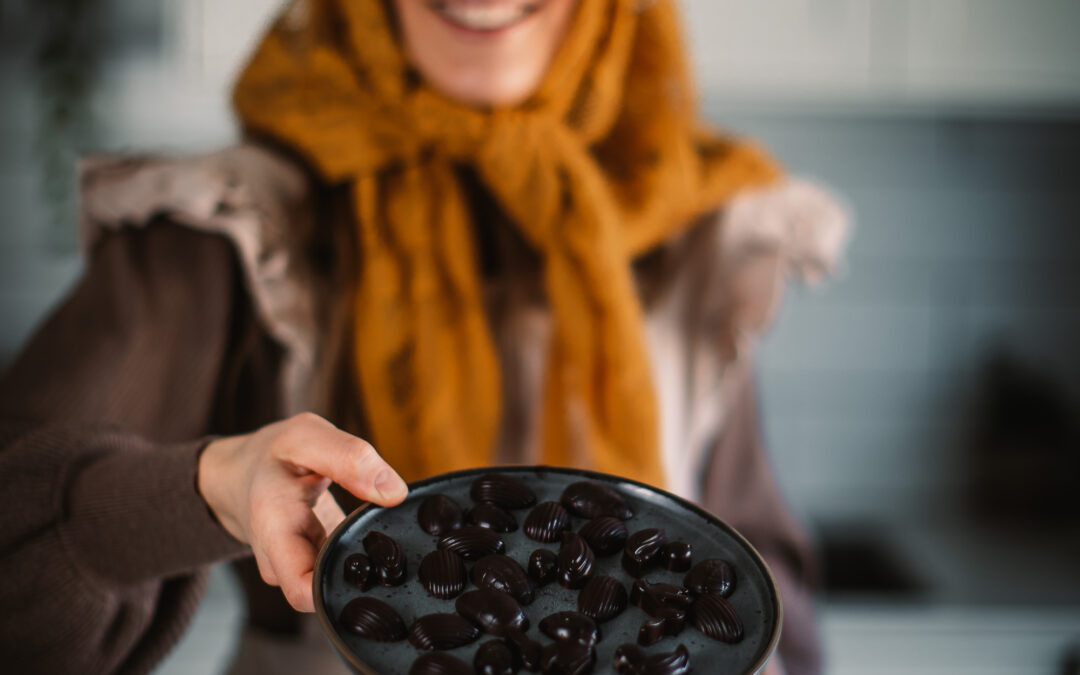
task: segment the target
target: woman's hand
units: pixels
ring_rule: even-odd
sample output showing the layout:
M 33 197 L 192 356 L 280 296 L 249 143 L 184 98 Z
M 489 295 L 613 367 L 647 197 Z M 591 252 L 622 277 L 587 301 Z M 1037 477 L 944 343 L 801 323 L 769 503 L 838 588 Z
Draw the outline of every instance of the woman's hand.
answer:
M 198 464 L 198 489 L 223 527 L 233 536 L 252 547 L 263 580 L 268 584 L 280 586 L 287 600 L 297 611 L 313 612 L 312 579 L 317 551 L 327 535 L 345 516 L 327 489 L 332 480 L 361 499 L 385 506 L 397 505 L 408 493 L 407 485 L 367 442 L 342 431 L 318 415 L 303 413 L 246 435 L 215 440 L 204 449 Z

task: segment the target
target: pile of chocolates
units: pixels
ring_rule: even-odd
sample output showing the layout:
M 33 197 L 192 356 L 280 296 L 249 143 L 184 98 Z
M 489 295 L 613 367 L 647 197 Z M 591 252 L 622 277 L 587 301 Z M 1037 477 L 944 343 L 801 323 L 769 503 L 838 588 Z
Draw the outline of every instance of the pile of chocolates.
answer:
M 409 675 L 457 674 L 510 675 L 521 671 L 574 675 L 592 672 L 597 662 L 596 647 L 602 637 L 601 625 L 623 613 L 631 604 L 644 612 L 636 643 L 623 644 L 615 650 L 613 670 L 632 675 L 680 675 L 691 671 L 689 650 L 681 643 L 672 651 L 645 651 L 668 636 L 678 636 L 688 623 L 707 638 L 731 644 L 742 640 L 743 624 L 727 598 L 735 588 L 735 573 L 730 563 L 716 558 L 694 563 L 691 543 L 669 540 L 662 528 L 632 530 L 627 526 L 635 514 L 619 492 L 597 481 L 580 481 L 567 486 L 559 500 L 539 503 L 530 487 L 513 476 L 493 473 L 480 476 L 471 485 L 472 506 L 466 509 L 442 493 L 425 497 L 416 515 L 421 530 L 437 538 L 436 548 L 423 556 L 415 577 L 431 597 L 454 602 L 452 610 L 416 617 L 410 627 L 394 607 L 369 595 L 360 595 L 346 603 L 338 620 L 345 629 L 362 638 L 378 642 L 408 641 L 422 653 L 413 663 Z M 362 540 L 364 551 L 345 558 L 344 581 L 363 592 L 377 585 L 398 586 L 407 581 L 406 556 L 399 543 L 387 534 L 371 531 Z M 578 591 L 576 607 L 548 615 L 539 622 L 538 631 L 552 641 L 544 644 L 528 635 L 529 619 L 524 610 L 551 582 Z M 521 531 L 538 544 L 558 544 L 557 551 L 541 546 L 530 552 L 524 566 L 508 555 L 502 535 L 518 529 L 516 511 L 526 509 Z M 621 568 L 634 579 L 629 590 L 615 577 L 594 573 L 596 558 L 621 554 Z M 472 666 L 445 651 L 471 644 L 485 635 L 490 638 L 477 649 Z M 642 577 L 659 568 L 685 574 L 682 585 L 649 581 Z M 574 532 L 572 516 L 587 521 Z M 470 580 L 475 589 L 465 590 Z

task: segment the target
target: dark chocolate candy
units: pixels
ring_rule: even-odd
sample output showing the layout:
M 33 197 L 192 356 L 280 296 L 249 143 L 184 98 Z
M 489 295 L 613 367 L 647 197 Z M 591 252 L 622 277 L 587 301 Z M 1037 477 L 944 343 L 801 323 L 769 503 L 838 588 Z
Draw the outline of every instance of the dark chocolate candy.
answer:
M 528 562 L 528 573 L 530 578 L 539 586 L 543 586 L 555 580 L 558 574 L 557 569 L 557 564 L 558 558 L 557 554 L 547 549 L 536 549 L 530 556 Z
M 696 599 L 690 611 L 691 619 L 695 627 L 706 636 L 727 643 L 736 643 L 742 640 L 744 631 L 742 622 L 733 608 L 727 600 L 717 595 L 702 595 Z
M 729 597 L 735 588 L 735 574 L 733 568 L 727 561 L 719 559 L 710 559 L 698 563 L 685 576 L 683 582 L 685 587 L 695 595 L 718 595 L 722 597 Z
M 439 536 L 461 527 L 462 523 L 462 509 L 453 499 L 441 494 L 434 494 L 424 499 L 419 506 L 417 517 L 421 529 L 434 536 Z
M 536 672 L 540 671 L 543 648 L 539 642 L 528 637 L 522 629 L 512 627 L 507 629 L 505 637 L 512 650 L 524 669 L 531 672 Z
M 420 617 L 415 620 L 410 628 L 408 638 L 410 643 L 418 649 L 427 650 L 435 649 L 442 650 L 454 649 L 471 643 L 479 637 L 480 632 L 472 623 L 459 614 L 443 613 L 436 613 Z
M 689 650 L 681 643 L 673 652 L 648 655 L 638 646 L 633 644 L 624 644 L 617 648 L 615 652 L 613 667 L 617 673 L 628 675 L 685 675 L 690 672 L 690 659 Z
M 555 642 L 544 647 L 541 662 L 541 672 L 547 675 L 582 675 L 592 672 L 597 658 L 595 648 L 573 643 L 561 642 Z
M 455 597 L 463 591 L 467 582 L 467 572 L 461 556 L 449 550 L 438 550 L 427 553 L 419 565 L 418 576 L 419 581 L 432 596 L 441 599 L 449 599 Z
M 618 580 L 610 576 L 601 575 L 590 578 L 578 596 L 578 607 L 579 611 L 599 622 L 607 621 L 622 613 L 627 608 L 628 598 L 624 585 Z
M 339 621 L 350 632 L 362 638 L 382 642 L 392 642 L 404 639 L 407 631 L 404 621 L 392 607 L 384 602 L 368 595 L 351 600 L 342 610 Z
M 467 560 L 475 560 L 485 555 L 505 552 L 505 542 L 493 531 L 487 528 L 478 526 L 465 526 L 442 537 L 437 543 L 437 547 L 442 550 L 449 550 L 461 556 Z
M 606 556 L 619 552 L 624 546 L 628 537 L 628 531 L 623 521 L 610 516 L 601 516 L 591 520 L 579 529 L 579 533 L 587 542 L 595 553 L 600 556 Z
M 562 505 L 557 502 L 548 501 L 537 505 L 528 515 L 523 526 L 524 533 L 531 539 L 545 543 L 551 543 L 559 541 L 563 531 L 570 529 L 570 515 Z
M 664 567 L 670 571 L 681 572 L 685 572 L 691 568 L 692 562 L 692 548 L 691 544 L 685 542 L 678 541 L 671 542 L 664 546 L 660 553 L 660 557 Z
M 366 591 L 373 587 L 377 581 L 376 574 L 369 557 L 366 554 L 357 553 L 347 556 L 344 565 L 344 581 L 349 584 Z
M 583 538 L 579 535 L 571 531 L 563 532 L 562 544 L 559 551 L 557 565 L 559 584 L 566 588 L 577 589 L 583 587 L 593 573 L 595 560 L 595 556 Z
M 422 655 L 414 661 L 407 675 L 472 675 L 472 671 L 467 664 L 456 657 L 444 652 L 430 652 Z
M 637 638 L 637 643 L 642 646 L 650 646 L 658 642 L 667 634 L 669 629 L 679 628 L 675 633 L 681 632 L 681 628 L 672 622 L 665 618 L 649 618 L 640 626 Z
M 638 641 L 642 644 L 650 644 L 658 640 L 664 635 L 677 635 L 684 629 L 687 618 L 687 612 L 691 599 L 685 588 L 665 583 L 650 583 L 641 579 L 636 579 L 630 593 L 630 603 L 640 608 L 650 616 L 662 623 L 647 622 L 639 632 Z
M 643 663 L 646 657 L 645 652 L 637 645 L 630 643 L 626 643 L 617 647 L 614 653 L 613 668 L 616 673 L 634 673 L 639 664 Z
M 484 527 L 500 533 L 506 533 L 516 531 L 518 527 L 518 523 L 512 514 L 496 504 L 484 502 L 476 504 L 467 511 L 466 520 L 469 524 Z
M 496 554 L 481 557 L 472 568 L 471 579 L 478 588 L 486 588 L 508 593 L 520 603 L 526 605 L 532 602 L 534 598 L 534 592 L 533 585 L 523 569 L 517 562 L 505 555 Z
M 600 632 L 595 621 L 581 612 L 563 611 L 549 615 L 541 620 L 538 627 L 543 634 L 557 641 L 566 642 L 573 642 L 586 647 L 593 647 L 600 641 Z
M 519 603 L 507 593 L 486 589 L 480 589 L 467 592 L 457 598 L 455 605 L 457 611 L 486 632 L 497 637 L 504 637 L 508 628 L 516 628 L 523 631 L 528 628 L 529 620 Z
M 520 669 L 519 661 L 513 650 L 502 640 L 494 639 L 481 644 L 474 657 L 474 669 L 477 675 L 515 675 Z
M 609 516 L 624 520 L 632 518 L 633 512 L 623 497 L 614 489 L 596 481 L 578 481 L 566 487 L 559 500 L 569 512 L 580 517 L 591 519 L 603 516 Z
M 536 503 L 536 497 L 532 490 L 518 478 L 504 474 L 493 473 L 480 476 L 472 484 L 470 491 L 471 498 L 476 502 L 490 502 L 509 509 L 520 509 L 529 507 Z
M 663 530 L 655 528 L 650 528 L 638 531 L 629 536 L 623 550 L 622 566 L 626 572 L 635 577 L 640 577 L 660 562 L 660 552 L 667 543 L 667 537 Z
M 369 532 L 362 541 L 365 550 L 368 555 L 375 570 L 380 584 L 384 586 L 399 586 L 406 580 L 406 559 L 401 546 L 396 540 L 380 532 Z

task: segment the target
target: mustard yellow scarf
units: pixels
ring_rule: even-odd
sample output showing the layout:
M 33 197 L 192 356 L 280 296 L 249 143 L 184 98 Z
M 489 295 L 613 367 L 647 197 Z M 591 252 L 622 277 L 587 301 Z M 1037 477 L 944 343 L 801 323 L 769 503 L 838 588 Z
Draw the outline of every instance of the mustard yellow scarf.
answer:
M 757 150 L 701 129 L 672 1 L 660 0 L 640 9 L 638 0 L 583 0 L 541 86 L 527 102 L 513 109 L 482 110 L 453 102 L 419 81 L 407 62 L 381 0 L 299 0 L 269 32 L 235 86 L 235 107 L 245 128 L 283 142 L 305 156 L 328 182 L 351 184 L 360 245 L 353 344 L 358 379 L 376 448 L 408 480 L 492 462 L 501 404 L 499 365 L 483 304 L 471 218 L 454 166 L 468 165 L 542 258 L 546 293 L 555 320 L 543 398 L 542 459 L 547 464 L 590 468 L 663 485 L 657 409 L 631 261 L 746 187 L 771 182 L 778 170 Z

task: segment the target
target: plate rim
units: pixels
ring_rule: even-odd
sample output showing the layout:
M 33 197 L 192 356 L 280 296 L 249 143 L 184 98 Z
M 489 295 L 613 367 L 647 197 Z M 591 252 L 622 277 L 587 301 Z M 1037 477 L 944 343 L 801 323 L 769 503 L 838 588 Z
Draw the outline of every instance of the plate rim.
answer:
M 776 619 L 773 629 L 765 648 L 746 674 L 760 673 L 776 651 L 779 643 L 784 619 L 781 593 L 774 576 L 763 556 L 740 532 L 701 506 L 671 492 L 637 480 L 585 469 L 540 465 L 512 465 L 504 466 L 470 468 L 435 475 L 409 483 L 409 493 L 433 483 L 474 475 L 493 473 L 536 473 L 545 472 L 572 475 L 601 482 L 630 484 L 667 497 L 725 531 L 746 549 L 762 571 L 768 585 Z M 359 675 L 382 675 L 360 660 L 339 635 L 329 617 L 322 591 L 322 581 L 330 551 L 346 530 L 363 512 L 376 505 L 366 501 L 345 517 L 324 540 L 317 556 L 312 578 L 314 608 L 323 632 L 341 658 Z

